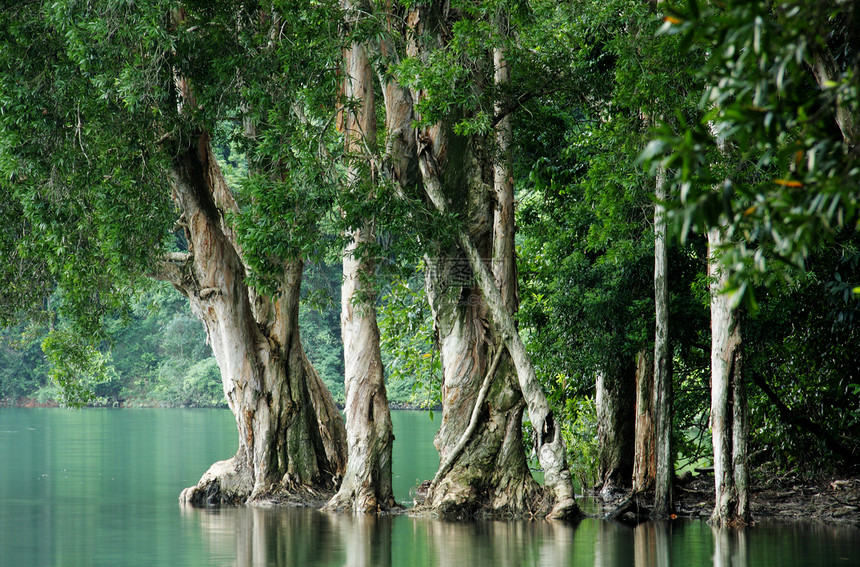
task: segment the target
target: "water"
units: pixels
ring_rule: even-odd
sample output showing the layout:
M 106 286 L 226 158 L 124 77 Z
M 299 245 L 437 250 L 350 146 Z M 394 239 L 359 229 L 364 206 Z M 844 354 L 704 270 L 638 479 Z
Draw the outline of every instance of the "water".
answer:
M 385 566 L 390 565 L 445 566 L 451 565 L 500 566 L 576 565 L 596 567 L 730 565 L 736 567 L 860 566 L 860 530 L 808 524 L 763 523 L 752 529 L 739 531 L 715 530 L 700 522 L 647 523 L 634 528 L 588 518 L 575 526 L 544 522 L 488 522 L 448 523 L 404 516 L 375 518 L 321 513 L 312 510 L 230 509 L 208 510 L 182 509 L 176 501 L 180 490 L 195 483 L 212 462 L 229 457 L 236 451 L 236 434 L 232 416 L 227 410 L 106 410 L 0 409 L 0 567 L 190 566 Z M 421 412 L 395 412 L 395 495 L 404 502 L 416 481 L 432 477 L 439 460 L 431 443 L 437 424 Z

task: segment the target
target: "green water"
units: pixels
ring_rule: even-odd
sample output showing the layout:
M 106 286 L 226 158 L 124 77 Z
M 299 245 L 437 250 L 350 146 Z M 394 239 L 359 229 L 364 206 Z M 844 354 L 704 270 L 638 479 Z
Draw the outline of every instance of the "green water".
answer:
M 490 522 L 448 523 L 402 516 L 375 518 L 320 513 L 310 510 L 235 509 L 199 510 L 180 508 L 176 500 L 181 489 L 195 483 L 212 462 L 231 456 L 237 444 L 232 415 L 225 410 L 106 410 L 0 409 L 0 567 L 95 566 L 235 566 L 240 567 L 325 565 L 504 566 L 571 565 L 595 567 L 729 565 L 736 567 L 860 566 L 860 530 L 808 524 L 763 524 L 745 531 L 717 531 L 700 522 L 649 523 L 633 528 L 590 518 L 575 526 L 543 522 Z M 439 461 L 431 442 L 437 425 L 421 412 L 395 412 L 395 493 L 404 502 L 416 481 L 431 477 Z

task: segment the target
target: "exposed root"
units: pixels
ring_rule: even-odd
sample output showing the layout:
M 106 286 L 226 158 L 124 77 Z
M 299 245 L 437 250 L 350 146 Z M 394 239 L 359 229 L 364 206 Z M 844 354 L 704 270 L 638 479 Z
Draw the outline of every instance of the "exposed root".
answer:
M 321 507 L 333 496 L 334 488 L 310 486 L 294 482 L 287 478 L 281 482 L 265 487 L 255 487 L 250 469 L 237 462 L 236 457 L 213 464 L 196 485 L 183 490 L 179 498 L 181 504 L 202 508 L 247 505 L 261 507 L 290 506 L 313 507 Z
M 372 490 L 360 487 L 353 487 L 353 489 L 344 491 L 343 489 L 336 494 L 323 506 L 322 510 L 329 512 L 350 512 L 362 514 L 374 514 L 389 513 L 399 511 L 403 509 L 401 505 L 397 503 L 393 496 L 384 501 L 380 501 Z
M 216 462 L 201 478 L 197 485 L 183 490 L 179 498 L 180 503 L 196 507 L 216 507 L 222 505 L 240 505 L 245 503 L 252 493 L 254 484 L 250 472 L 238 462 L 235 457 L 228 460 Z

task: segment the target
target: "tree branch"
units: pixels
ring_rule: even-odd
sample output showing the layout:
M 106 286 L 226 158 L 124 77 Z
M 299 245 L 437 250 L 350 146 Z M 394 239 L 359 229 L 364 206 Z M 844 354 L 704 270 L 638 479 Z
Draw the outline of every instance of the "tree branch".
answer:
M 847 465 L 856 462 L 856 457 L 853 452 L 846 447 L 829 431 L 806 417 L 797 415 L 792 409 L 787 406 L 761 375 L 751 373 L 753 381 L 776 407 L 780 416 L 787 424 L 804 429 L 823 441 L 828 449 L 840 457 Z

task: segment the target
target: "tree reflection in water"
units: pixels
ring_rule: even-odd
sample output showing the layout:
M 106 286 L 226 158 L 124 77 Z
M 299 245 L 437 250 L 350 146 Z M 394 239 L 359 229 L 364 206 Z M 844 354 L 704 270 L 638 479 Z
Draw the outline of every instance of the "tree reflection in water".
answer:
M 633 526 L 589 518 L 576 525 L 542 521 L 496 522 L 443 522 L 425 518 L 328 514 L 306 509 L 238 508 L 203 510 L 183 508 L 183 522 L 199 525 L 210 559 L 207 565 L 241 567 L 332 566 L 357 567 L 491 565 L 495 567 L 518 567 L 523 566 L 668 567 L 672 565 L 712 565 L 720 567 L 809 567 L 832 565 L 837 557 L 850 564 L 860 564 L 860 541 L 857 529 L 811 528 L 800 525 L 765 526 L 743 529 L 715 529 L 700 521 L 649 522 Z M 793 552 L 784 554 L 787 541 Z
M 742 529 L 735 529 L 723 527 L 711 527 L 714 540 L 714 548 L 713 567 L 745 567 L 748 565 L 747 532 Z

